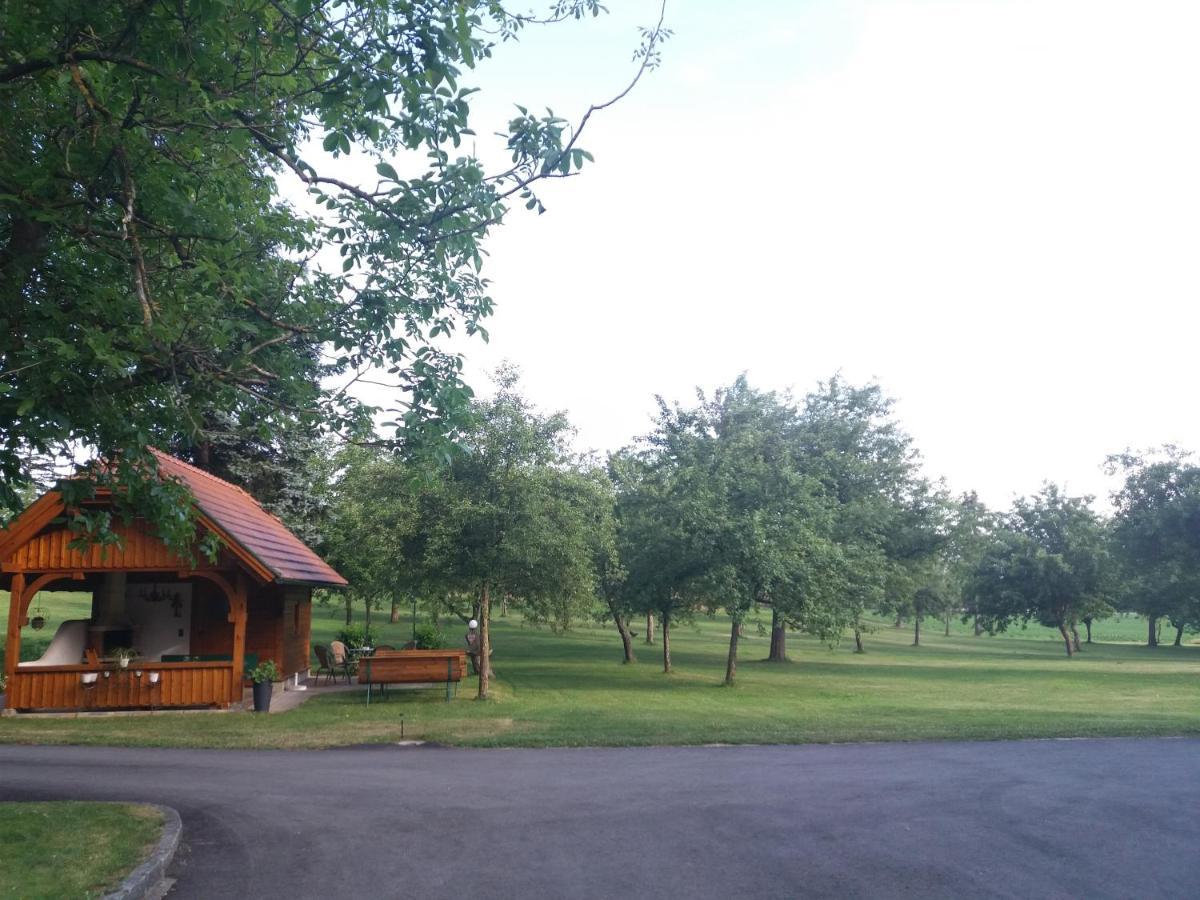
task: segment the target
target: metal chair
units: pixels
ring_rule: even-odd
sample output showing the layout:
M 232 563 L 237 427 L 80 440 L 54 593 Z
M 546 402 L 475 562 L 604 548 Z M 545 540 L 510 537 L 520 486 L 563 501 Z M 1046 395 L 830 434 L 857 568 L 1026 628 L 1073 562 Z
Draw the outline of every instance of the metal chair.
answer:
M 333 656 L 329 648 L 321 644 L 316 644 L 313 648 L 319 664 L 316 675 L 318 682 L 323 672 L 325 675 L 327 684 L 331 678 L 336 682 L 338 668 L 334 661 Z M 349 677 L 347 671 L 347 680 L 349 683 Z

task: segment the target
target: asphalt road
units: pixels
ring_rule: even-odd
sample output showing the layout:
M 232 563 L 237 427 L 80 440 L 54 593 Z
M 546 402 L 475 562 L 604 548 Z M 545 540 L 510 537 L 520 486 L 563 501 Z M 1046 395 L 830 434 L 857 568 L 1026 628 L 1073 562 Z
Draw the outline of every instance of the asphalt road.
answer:
M 1200 846 L 1200 739 L 1164 739 L 761 747 L 711 747 L 493 751 L 386 747 L 311 752 L 215 751 L 0 746 L 0 799 L 99 799 L 156 801 L 176 807 L 183 817 L 185 848 L 177 859 L 174 898 L 333 898 L 346 896 L 487 898 L 982 897 L 1196 897 Z

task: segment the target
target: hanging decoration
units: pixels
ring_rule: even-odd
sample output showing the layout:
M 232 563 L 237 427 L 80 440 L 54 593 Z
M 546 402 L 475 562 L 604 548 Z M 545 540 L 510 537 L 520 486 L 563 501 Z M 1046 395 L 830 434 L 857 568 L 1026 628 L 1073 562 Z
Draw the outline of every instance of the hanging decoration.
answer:
M 156 582 L 149 593 L 145 595 L 145 601 L 149 603 L 160 603 L 165 601 L 169 601 L 173 604 L 179 601 L 180 597 L 179 593 L 175 591 L 162 590 Z

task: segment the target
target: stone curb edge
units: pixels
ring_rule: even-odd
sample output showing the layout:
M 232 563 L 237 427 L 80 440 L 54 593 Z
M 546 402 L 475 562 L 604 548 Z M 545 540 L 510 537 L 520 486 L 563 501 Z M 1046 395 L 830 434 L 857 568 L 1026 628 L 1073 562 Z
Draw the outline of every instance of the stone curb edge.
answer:
M 157 804 L 147 804 L 160 811 L 163 816 L 163 833 L 157 845 L 146 860 L 129 874 L 115 890 L 105 896 L 104 900 L 140 900 L 156 888 L 166 878 L 166 870 L 172 861 L 180 843 L 182 831 L 182 823 L 179 813 L 173 808 Z

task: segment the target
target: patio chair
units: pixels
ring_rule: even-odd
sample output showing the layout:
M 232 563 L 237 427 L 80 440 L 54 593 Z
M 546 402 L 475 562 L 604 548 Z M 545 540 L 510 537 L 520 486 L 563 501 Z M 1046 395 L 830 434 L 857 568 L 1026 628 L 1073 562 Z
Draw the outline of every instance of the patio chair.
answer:
M 329 649 L 332 655 L 332 665 L 335 671 L 339 671 L 345 674 L 347 679 L 347 683 L 350 683 L 352 665 L 352 661 L 349 653 L 344 643 L 338 640 L 330 641 Z
M 313 648 L 319 664 L 316 675 L 316 678 L 319 683 L 321 675 L 325 674 L 327 684 L 331 678 L 336 682 L 337 673 L 339 670 L 334 661 L 334 657 L 329 648 L 321 644 L 316 644 Z M 349 681 L 348 672 L 347 674 L 347 681 Z

